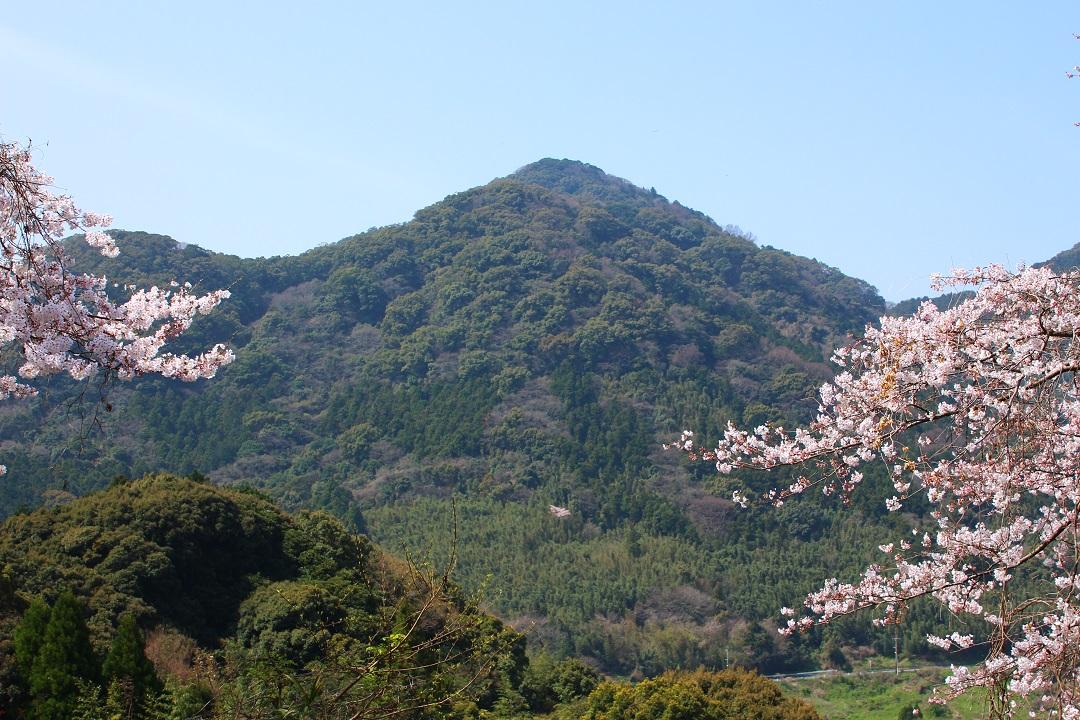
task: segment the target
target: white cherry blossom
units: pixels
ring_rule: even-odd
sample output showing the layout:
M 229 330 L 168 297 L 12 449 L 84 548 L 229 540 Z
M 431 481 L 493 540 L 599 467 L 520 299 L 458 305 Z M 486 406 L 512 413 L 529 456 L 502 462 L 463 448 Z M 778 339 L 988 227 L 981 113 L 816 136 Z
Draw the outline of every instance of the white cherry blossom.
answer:
M 80 381 L 98 375 L 103 382 L 111 378 L 126 380 L 150 373 L 187 381 L 213 377 L 217 369 L 233 360 L 232 351 L 220 344 L 197 356 L 178 355 L 165 351 L 166 344 L 186 331 L 196 316 L 207 313 L 230 294 L 224 289 L 198 296 L 189 293 L 189 285 L 167 289 L 124 287 L 131 295 L 122 302 L 107 296 L 108 279 L 70 269 L 61 239 L 68 234 L 81 231 L 85 242 L 110 258 L 119 252 L 112 238 L 100 229 L 112 223 L 108 216 L 78 209 L 71 198 L 53 191 L 53 179 L 33 167 L 29 150 L 12 143 L 0 143 L 0 343 L 14 348 L 22 359 L 16 375 L 0 375 L 0 399 L 32 397 L 37 391 L 26 381 L 63 372 Z
M 883 563 L 869 567 L 854 583 L 831 579 L 805 599 L 806 615 L 788 620 L 786 631 L 805 629 L 869 607 L 881 610 L 881 622 L 900 622 L 907 602 L 929 596 L 969 621 L 975 632 L 928 639 L 940 648 L 965 648 L 982 641 L 989 657 L 977 668 L 954 668 L 945 698 L 981 685 L 990 691 L 995 715 L 1010 716 L 1016 695 L 1034 697 L 1055 717 L 1080 717 L 1080 342 L 1080 272 L 1059 274 L 1048 268 L 1022 268 L 1014 273 L 995 265 L 937 278 L 938 288 L 973 289 L 973 296 L 945 310 L 925 301 L 911 317 L 884 317 L 859 340 L 834 353 L 841 372 L 820 390 L 818 414 L 808 427 L 793 431 L 764 425 L 749 432 L 730 425 L 714 448 L 698 448 L 692 433 L 686 432 L 676 445 L 693 457 L 713 462 L 720 473 L 801 465 L 809 471 L 789 486 L 766 493 L 763 500 L 776 505 L 812 488 L 844 497 L 857 490 L 864 477 L 857 469 L 870 462 L 883 462 L 896 489 L 887 510 L 897 512 L 918 495 L 930 501 L 932 529 L 914 529 L 916 540 L 882 543 Z

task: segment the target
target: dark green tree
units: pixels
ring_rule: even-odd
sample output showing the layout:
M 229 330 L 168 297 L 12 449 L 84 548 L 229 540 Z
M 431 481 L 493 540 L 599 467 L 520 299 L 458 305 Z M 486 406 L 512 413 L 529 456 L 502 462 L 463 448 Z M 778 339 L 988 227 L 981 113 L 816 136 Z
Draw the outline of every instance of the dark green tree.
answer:
M 35 598 L 28 608 L 14 633 L 14 647 L 17 667 L 23 678 L 28 681 L 32 671 L 33 665 L 42 645 L 50 616 L 49 606 L 40 598 Z
M 735 638 L 739 659 L 739 664 L 744 667 L 755 669 L 762 673 L 774 672 L 778 661 L 776 644 L 774 638 L 758 623 L 751 623 Z
M 150 662 L 144 652 L 145 641 L 133 615 L 125 614 L 121 619 L 107 656 L 102 666 L 102 677 L 105 684 L 110 685 L 115 681 L 127 681 L 130 685 L 131 693 L 135 705 L 141 704 L 148 694 L 160 691 L 161 685 Z
M 70 717 L 79 693 L 78 679 L 95 681 L 98 674 L 98 662 L 91 647 L 84 617 L 84 609 L 69 589 L 60 594 L 53 606 L 40 648 L 32 664 L 29 680 L 32 703 L 31 717 L 37 720 L 64 720 Z
M 552 687 L 554 694 L 560 703 L 568 703 L 579 698 L 587 696 L 596 688 L 600 681 L 600 677 L 596 670 L 577 658 L 568 658 L 558 663 L 555 667 Z
M 823 641 L 819 655 L 820 653 L 821 664 L 825 667 L 845 671 L 851 671 L 852 667 L 850 662 L 844 654 L 841 645 L 835 637 L 828 637 Z
M 534 713 L 548 713 L 558 704 L 565 704 L 587 696 L 596 688 L 600 681 L 600 676 L 593 668 L 576 658 L 569 658 L 556 663 L 550 655 L 540 654 L 531 661 L 520 684 L 520 690 Z

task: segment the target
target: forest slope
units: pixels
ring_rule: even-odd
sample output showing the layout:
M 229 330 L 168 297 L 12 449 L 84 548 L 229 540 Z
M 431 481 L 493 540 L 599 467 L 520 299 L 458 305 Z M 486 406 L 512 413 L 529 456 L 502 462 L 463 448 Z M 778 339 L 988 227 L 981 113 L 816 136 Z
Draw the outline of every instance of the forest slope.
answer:
M 169 690 L 166 703 L 201 697 L 183 716 L 209 717 L 208 707 L 224 718 L 229 707 L 251 718 L 264 697 L 278 712 L 313 717 L 341 717 L 355 696 L 367 696 L 365 667 L 376 667 L 382 686 L 370 709 L 403 709 L 410 687 L 431 688 L 430 702 L 477 677 L 461 700 L 472 698 L 489 707 L 503 694 L 514 694 L 526 668 L 523 637 L 480 613 L 454 587 L 433 588 L 430 576 L 386 555 L 325 513 L 304 511 L 290 516 L 253 491 L 237 491 L 164 474 L 122 482 L 66 505 L 13 516 L 0 527 L 0 707 L 32 709 L 31 716 L 67 717 L 59 708 L 45 714 L 43 705 L 74 699 L 56 697 L 58 688 L 93 706 L 92 690 L 53 682 L 50 693 L 34 693 L 34 679 L 47 673 L 38 666 L 52 659 L 43 649 L 34 659 L 26 645 L 49 645 L 51 634 L 28 631 L 33 602 L 59 607 L 68 592 L 87 619 L 92 654 L 102 657 L 126 618 L 150 633 L 144 650 Z M 59 678 L 70 672 L 62 662 L 48 672 Z
M 161 236 L 116 231 L 121 256 L 104 260 L 73 243 L 74 266 L 107 274 L 116 283 L 190 281 L 202 289 L 229 287 L 233 299 L 191 329 L 184 348 L 229 339 L 238 359 L 209 383 L 191 386 L 159 379 L 110 389 L 111 414 L 92 402 L 72 403 L 73 391 L 59 383 L 38 401 L 6 408 L 0 420 L 4 460 L 12 468 L 0 494 L 3 512 L 103 486 L 114 475 L 131 476 L 161 469 L 260 487 L 288 508 L 325 508 L 391 547 L 444 555 L 456 532 L 462 583 L 478 588 L 490 574 L 491 606 L 561 652 L 592 656 L 611 671 L 654 673 L 673 666 L 720 665 L 730 653 L 764 669 L 807 664 L 813 647 L 775 647 L 768 618 L 831 572 L 853 572 L 895 519 L 884 516 L 880 494 L 865 492 L 853 512 L 840 513 L 818 498 L 772 514 L 740 513 L 713 487 L 713 474 L 659 448 L 685 427 L 714 438 L 729 419 L 744 424 L 804 419 L 814 410 L 814 388 L 829 375 L 828 354 L 886 310 L 873 288 L 815 261 L 757 244 L 735 229 L 579 161 L 542 160 L 494 182 L 448 197 L 401 225 L 377 229 L 292 257 L 249 260 L 214 253 Z M 571 509 L 565 520 L 547 514 L 549 503 Z M 783 479 L 742 477 L 733 482 L 767 485 Z M 873 643 L 863 631 L 846 633 L 851 643 Z M 917 652 L 923 628 L 915 622 L 909 638 Z

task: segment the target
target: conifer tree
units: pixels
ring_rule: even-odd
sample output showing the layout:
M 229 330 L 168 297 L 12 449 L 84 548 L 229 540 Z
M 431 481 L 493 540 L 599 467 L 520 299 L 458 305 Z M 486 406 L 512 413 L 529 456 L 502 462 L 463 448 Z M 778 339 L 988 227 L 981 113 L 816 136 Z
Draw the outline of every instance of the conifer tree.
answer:
M 65 720 L 71 717 L 79 691 L 79 680 L 96 681 L 98 665 L 90 644 L 83 608 L 70 590 L 62 592 L 53 606 L 40 648 L 33 662 L 29 678 L 33 704 L 31 716 L 36 720 Z
M 101 693 L 98 684 L 79 678 L 76 682 L 76 697 L 72 707 L 71 720 L 109 720 L 101 703 Z
M 17 667 L 23 678 L 28 681 L 32 670 L 34 661 L 39 653 L 50 617 L 50 611 L 48 605 L 40 598 L 36 598 L 30 605 L 16 629 L 14 635 L 14 648 Z
M 160 684 L 153 668 L 144 651 L 145 642 L 133 615 L 125 614 L 121 619 L 107 656 L 102 667 L 103 682 L 109 687 L 114 681 L 129 680 L 134 701 L 138 705 L 148 695 L 160 690 Z
M 134 683 L 129 677 L 116 677 L 108 682 L 104 708 L 106 717 L 121 720 L 141 720 L 141 704 L 136 694 Z

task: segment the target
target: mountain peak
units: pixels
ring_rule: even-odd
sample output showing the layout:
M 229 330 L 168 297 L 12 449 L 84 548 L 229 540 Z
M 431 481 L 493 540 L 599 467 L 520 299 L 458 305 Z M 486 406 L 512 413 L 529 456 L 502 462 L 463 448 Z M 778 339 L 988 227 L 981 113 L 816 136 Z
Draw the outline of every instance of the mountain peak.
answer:
M 514 172 L 511 177 L 527 180 L 538 184 L 558 178 L 581 177 L 588 177 L 594 179 L 612 178 L 600 168 L 578 160 L 549 158 L 543 158 L 532 163 L 525 165 Z
M 656 193 L 639 187 L 624 179 L 607 173 L 599 167 L 580 161 L 567 159 L 544 158 L 520 168 L 508 177 L 512 179 L 527 183 L 539 185 L 555 191 L 583 198 L 608 201 L 622 199 L 626 199 L 630 196 Z

